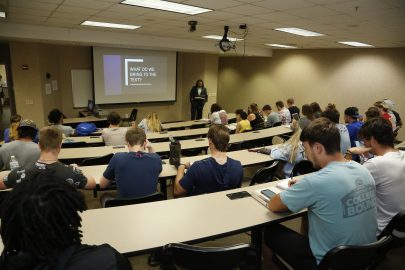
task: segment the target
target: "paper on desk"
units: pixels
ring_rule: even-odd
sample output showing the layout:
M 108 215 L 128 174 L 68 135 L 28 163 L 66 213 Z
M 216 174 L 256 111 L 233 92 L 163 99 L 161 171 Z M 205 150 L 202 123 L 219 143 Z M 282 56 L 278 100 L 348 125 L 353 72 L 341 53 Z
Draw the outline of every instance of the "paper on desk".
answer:
M 289 187 L 288 183 L 290 179 L 283 179 L 285 180 L 281 180 L 277 183 L 276 187 L 282 190 L 285 190 L 289 188 Z

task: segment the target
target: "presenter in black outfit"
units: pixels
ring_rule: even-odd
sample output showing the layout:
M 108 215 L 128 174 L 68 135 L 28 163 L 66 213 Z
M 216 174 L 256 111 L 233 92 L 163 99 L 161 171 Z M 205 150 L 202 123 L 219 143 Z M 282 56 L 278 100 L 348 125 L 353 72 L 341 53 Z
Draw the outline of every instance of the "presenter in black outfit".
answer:
M 192 88 L 190 92 L 191 113 L 191 120 L 201 119 L 202 117 L 202 113 L 204 105 L 208 99 L 207 90 L 204 86 L 204 83 L 200 78 Z

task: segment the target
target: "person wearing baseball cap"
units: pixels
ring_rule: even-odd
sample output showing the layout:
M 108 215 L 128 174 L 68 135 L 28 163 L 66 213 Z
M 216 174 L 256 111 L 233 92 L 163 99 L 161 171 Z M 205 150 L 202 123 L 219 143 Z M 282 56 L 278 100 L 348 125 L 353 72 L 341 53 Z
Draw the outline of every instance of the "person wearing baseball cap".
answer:
M 355 147 L 356 146 L 355 142 L 358 141 L 358 133 L 363 123 L 359 121 L 358 120 L 359 115 L 359 111 L 357 107 L 349 107 L 345 109 L 344 114 L 344 118 L 346 125 L 347 128 L 349 132 L 351 147 Z
M 37 127 L 34 121 L 27 119 L 23 119 L 20 123 L 17 129 L 18 135 L 18 139 L 14 141 L 4 144 L 0 149 L 0 170 L 10 170 L 10 162 L 11 156 L 15 156 L 14 157 L 18 163 L 18 168 L 26 168 L 31 166 L 36 162 L 40 155 L 40 150 L 37 144 L 33 142 L 35 138 L 38 131 Z

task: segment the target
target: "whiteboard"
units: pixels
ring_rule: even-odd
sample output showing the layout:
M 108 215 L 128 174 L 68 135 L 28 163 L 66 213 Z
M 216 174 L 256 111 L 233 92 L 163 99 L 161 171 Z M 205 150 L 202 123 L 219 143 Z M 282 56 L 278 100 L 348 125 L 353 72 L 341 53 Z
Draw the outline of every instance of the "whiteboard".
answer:
M 71 72 L 72 85 L 73 105 L 74 108 L 80 108 L 87 107 L 88 101 L 89 99 L 93 100 L 93 76 L 91 70 L 81 69 L 72 69 Z

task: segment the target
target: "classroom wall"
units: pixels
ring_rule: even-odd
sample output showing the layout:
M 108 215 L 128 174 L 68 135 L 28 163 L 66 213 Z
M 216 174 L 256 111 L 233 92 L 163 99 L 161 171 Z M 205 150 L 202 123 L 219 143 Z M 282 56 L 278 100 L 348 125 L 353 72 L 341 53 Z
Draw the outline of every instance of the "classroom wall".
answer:
M 67 117 L 77 117 L 80 109 L 73 109 L 73 101 L 71 79 L 71 69 L 92 69 L 92 49 L 88 46 L 77 46 L 23 42 L 10 42 L 13 78 L 15 85 L 17 112 L 25 117 L 30 118 L 37 122 L 39 126 L 45 126 L 48 112 L 54 108 L 60 108 Z M 201 78 L 206 81 L 206 85 L 210 93 L 216 94 L 218 62 L 218 55 L 192 53 L 178 53 L 177 70 L 177 102 L 139 104 L 105 105 L 99 107 L 109 112 L 116 111 L 122 115 L 129 114 L 133 108 L 138 108 L 138 122 L 152 112 L 157 111 L 162 121 L 188 120 L 190 116 L 189 91 L 197 79 Z M 52 83 L 52 79 L 58 82 L 58 90 L 48 95 L 45 92 L 45 83 Z M 21 65 L 29 65 L 29 70 L 22 70 Z M 46 79 L 45 73 L 51 73 L 51 79 Z M 209 100 L 214 103 L 216 95 Z M 204 116 L 208 113 L 206 105 Z
M 386 98 L 394 100 L 396 104 L 396 109 L 405 121 L 405 47 L 397 49 L 361 49 L 309 50 L 279 50 L 275 51 L 272 58 L 254 58 L 232 57 L 220 58 L 219 63 L 218 88 L 218 102 L 229 111 L 233 111 L 238 108 L 246 109 L 250 102 L 257 102 L 260 107 L 267 103 L 274 107 L 277 100 L 283 100 L 285 104 L 287 98 L 294 97 L 296 105 L 300 107 L 306 103 L 318 101 L 323 109 L 330 102 L 336 104 L 338 109 L 341 113 L 341 122 L 343 122 L 343 112 L 346 107 L 357 106 L 362 114 L 376 101 Z M 405 130 L 400 129 L 399 139 L 405 140 Z

